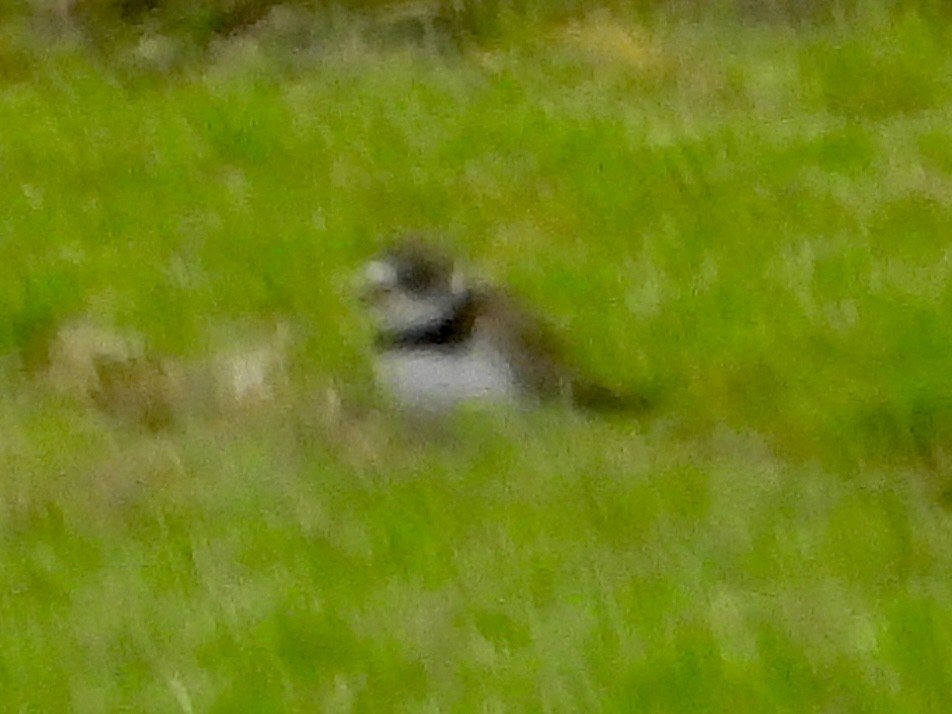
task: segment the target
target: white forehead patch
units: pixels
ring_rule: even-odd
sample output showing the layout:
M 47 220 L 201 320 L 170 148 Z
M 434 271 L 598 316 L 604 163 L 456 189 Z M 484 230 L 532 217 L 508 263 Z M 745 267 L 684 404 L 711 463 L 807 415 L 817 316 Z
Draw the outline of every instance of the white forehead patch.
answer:
M 375 260 L 368 264 L 365 271 L 365 278 L 368 283 L 373 285 L 385 287 L 395 287 L 398 281 L 397 271 L 393 265 L 385 261 Z

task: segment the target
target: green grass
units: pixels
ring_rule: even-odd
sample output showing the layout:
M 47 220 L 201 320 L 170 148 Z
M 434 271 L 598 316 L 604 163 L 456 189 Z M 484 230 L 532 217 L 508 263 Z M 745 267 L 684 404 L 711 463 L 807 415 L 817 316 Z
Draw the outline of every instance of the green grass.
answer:
M 131 65 L 112 70 L 69 48 L 41 53 L 22 38 L 0 46 L 0 367 L 0 693 L 8 711 L 567 711 L 941 711 L 952 694 L 952 525 L 943 507 L 952 441 L 948 356 L 952 350 L 952 202 L 952 53 L 947 30 L 910 15 L 813 28 L 659 22 L 645 29 L 606 18 L 442 57 L 342 40 L 294 57 L 251 40 L 222 43 L 209 60 L 166 76 Z M 384 237 L 408 228 L 434 232 L 485 275 L 511 284 L 565 334 L 574 358 L 605 382 L 657 393 L 660 406 L 645 419 L 605 421 L 562 413 L 468 414 L 438 441 L 420 441 L 370 406 L 369 330 L 350 291 L 352 273 Z M 160 437 L 146 437 L 52 393 L 17 369 L 18 352 L 42 325 L 79 316 L 141 330 L 159 351 L 188 358 L 201 354 L 210 329 L 275 316 L 289 318 L 298 338 L 293 370 L 302 387 L 286 410 L 232 425 L 197 421 Z M 330 386 L 342 396 L 340 413 L 316 396 Z

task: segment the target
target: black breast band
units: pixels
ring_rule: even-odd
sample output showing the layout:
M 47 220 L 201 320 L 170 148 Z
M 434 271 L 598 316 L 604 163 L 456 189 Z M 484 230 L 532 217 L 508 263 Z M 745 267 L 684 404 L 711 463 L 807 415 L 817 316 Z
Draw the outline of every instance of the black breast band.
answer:
M 396 332 L 385 332 L 378 334 L 376 341 L 378 348 L 389 349 L 414 349 L 427 347 L 449 349 L 458 347 L 471 336 L 475 320 L 475 300 L 470 292 L 466 291 L 457 297 L 449 307 L 446 313 L 438 319 L 430 321 L 420 326 Z

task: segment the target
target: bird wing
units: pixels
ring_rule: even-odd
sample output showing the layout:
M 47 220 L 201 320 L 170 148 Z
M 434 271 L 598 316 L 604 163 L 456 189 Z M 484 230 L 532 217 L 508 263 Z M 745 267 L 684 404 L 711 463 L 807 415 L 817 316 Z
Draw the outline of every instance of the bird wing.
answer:
M 525 310 L 513 296 L 504 292 L 486 288 L 475 291 L 474 298 L 477 314 L 474 327 L 475 331 L 485 331 L 503 345 L 520 384 L 525 385 L 527 391 L 545 400 L 571 400 L 572 385 L 577 379 L 575 372 L 566 361 L 563 346 L 549 325 Z
M 610 412 L 631 412 L 642 411 L 650 406 L 650 400 L 644 395 L 620 392 L 599 384 L 583 375 L 567 358 L 564 347 L 549 324 L 524 309 L 511 294 L 486 288 L 473 292 L 477 314 L 474 329 L 488 331 L 505 346 L 518 381 L 525 386 L 527 391 L 545 401 L 556 401 L 595 411 Z

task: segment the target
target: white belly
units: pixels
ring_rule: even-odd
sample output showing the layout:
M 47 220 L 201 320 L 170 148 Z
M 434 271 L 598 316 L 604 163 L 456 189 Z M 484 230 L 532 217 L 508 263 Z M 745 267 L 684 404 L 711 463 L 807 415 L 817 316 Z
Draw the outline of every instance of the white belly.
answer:
M 512 371 L 507 362 L 498 355 L 480 350 L 468 349 L 438 351 L 423 349 L 403 349 L 388 352 L 378 356 L 377 377 L 379 383 L 401 406 L 428 411 L 447 411 L 465 402 L 476 401 L 509 402 L 515 400 L 517 389 Z

